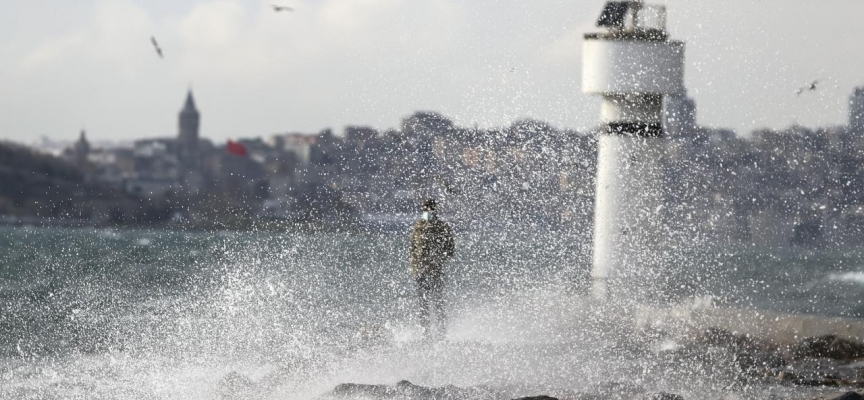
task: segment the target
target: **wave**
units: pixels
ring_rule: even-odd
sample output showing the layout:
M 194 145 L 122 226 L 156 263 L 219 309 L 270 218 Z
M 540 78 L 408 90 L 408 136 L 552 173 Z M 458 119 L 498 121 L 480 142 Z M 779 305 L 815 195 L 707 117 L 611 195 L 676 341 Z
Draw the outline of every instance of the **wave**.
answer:
M 854 271 L 856 272 L 836 273 L 830 273 L 827 277 L 827 281 L 835 281 L 855 283 L 864 285 L 864 272 Z

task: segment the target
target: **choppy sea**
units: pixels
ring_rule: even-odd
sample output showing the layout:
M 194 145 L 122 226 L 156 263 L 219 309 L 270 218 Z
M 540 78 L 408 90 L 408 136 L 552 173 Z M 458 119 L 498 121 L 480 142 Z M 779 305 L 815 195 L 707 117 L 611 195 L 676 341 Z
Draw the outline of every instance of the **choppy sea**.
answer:
M 136 230 L 19 228 L 0 228 L 0 398 L 210 399 L 219 398 L 309 399 L 319 396 L 340 383 L 393 383 L 404 379 L 426 386 L 484 386 L 517 393 L 552 387 L 582 390 L 616 381 L 684 394 L 687 398 L 716 391 L 730 384 L 716 373 L 671 367 L 616 347 L 593 320 L 600 313 L 614 322 L 614 312 L 599 310 L 582 300 L 591 252 L 584 235 L 529 231 L 461 234 L 447 276 L 448 332 L 443 342 L 424 342 L 416 321 L 416 300 L 407 265 L 407 234 L 196 233 Z M 864 318 L 864 251 L 853 249 L 759 249 L 741 246 L 733 248 L 707 247 L 692 252 L 665 284 L 680 289 L 681 297 L 696 296 L 727 306 Z

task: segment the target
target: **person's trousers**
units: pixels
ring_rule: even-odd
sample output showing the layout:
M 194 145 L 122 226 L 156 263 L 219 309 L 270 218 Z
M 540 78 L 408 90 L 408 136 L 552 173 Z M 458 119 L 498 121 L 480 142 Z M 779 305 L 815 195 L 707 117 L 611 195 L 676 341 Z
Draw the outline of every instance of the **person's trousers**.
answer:
M 437 319 L 437 331 L 442 337 L 445 331 L 446 319 L 444 307 L 443 290 L 444 285 L 442 277 L 430 276 L 421 276 L 416 279 L 418 291 L 418 295 L 420 302 L 420 315 L 421 323 L 424 328 L 427 335 L 431 335 L 433 326 L 433 313 L 435 314 L 434 319 Z

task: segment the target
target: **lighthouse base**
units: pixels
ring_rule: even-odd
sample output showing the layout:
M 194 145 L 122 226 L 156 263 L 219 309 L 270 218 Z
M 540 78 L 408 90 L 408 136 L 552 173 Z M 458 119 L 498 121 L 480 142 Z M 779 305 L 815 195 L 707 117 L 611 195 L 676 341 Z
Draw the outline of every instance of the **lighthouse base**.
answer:
M 602 297 L 615 296 L 635 297 L 645 301 L 649 297 L 655 297 L 661 285 L 666 262 L 664 247 L 666 235 L 663 220 L 663 158 L 665 146 L 661 136 L 650 131 L 651 135 L 639 136 L 611 131 L 600 135 L 598 146 L 598 166 L 596 186 L 593 268 L 594 293 Z

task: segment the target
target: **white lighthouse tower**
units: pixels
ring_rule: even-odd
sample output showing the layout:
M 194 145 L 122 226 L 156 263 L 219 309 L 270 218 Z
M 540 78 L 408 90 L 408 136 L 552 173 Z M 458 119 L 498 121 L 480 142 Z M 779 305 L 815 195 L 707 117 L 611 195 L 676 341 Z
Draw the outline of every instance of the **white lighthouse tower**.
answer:
M 683 79 L 684 42 L 669 40 L 665 25 L 666 11 L 664 6 L 647 5 L 639 1 L 614 1 L 606 4 L 597 24 L 603 31 L 585 34 L 583 48 L 583 92 L 602 96 L 602 124 L 598 144 L 598 166 L 596 183 L 593 267 L 594 292 L 601 296 L 621 294 L 631 297 L 648 295 L 660 282 L 666 259 L 663 245 L 666 235 L 661 219 L 663 187 L 661 160 L 664 152 L 662 114 L 663 96 L 684 94 L 685 90 Z

